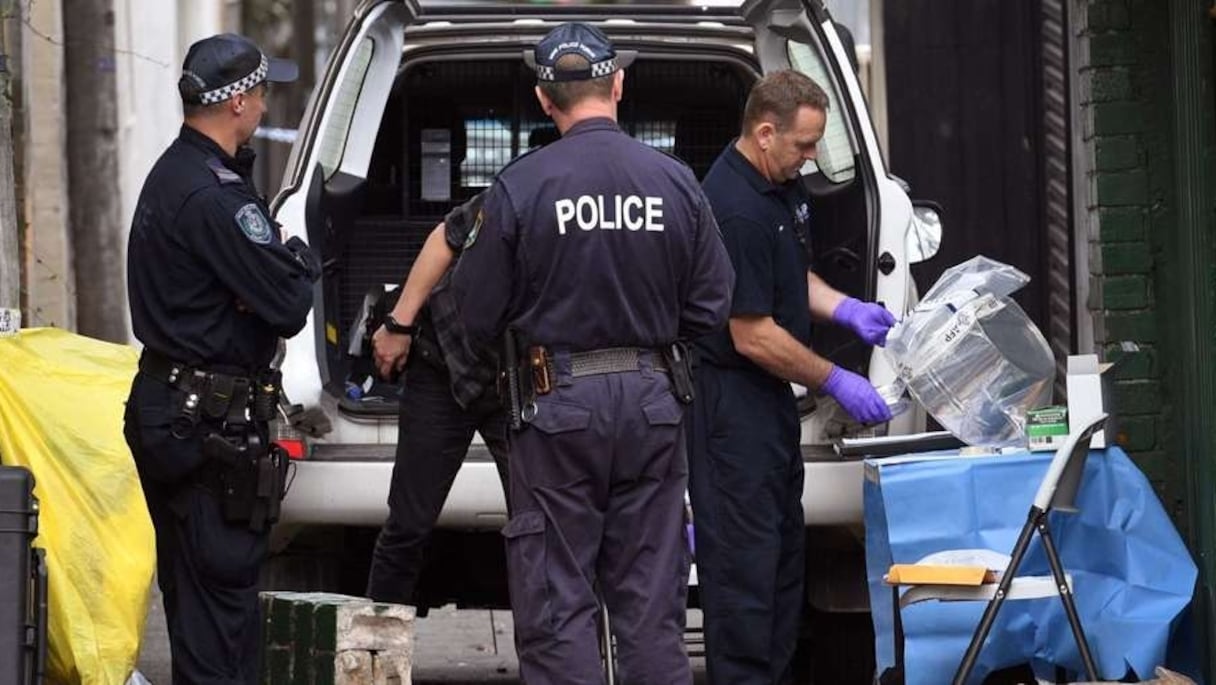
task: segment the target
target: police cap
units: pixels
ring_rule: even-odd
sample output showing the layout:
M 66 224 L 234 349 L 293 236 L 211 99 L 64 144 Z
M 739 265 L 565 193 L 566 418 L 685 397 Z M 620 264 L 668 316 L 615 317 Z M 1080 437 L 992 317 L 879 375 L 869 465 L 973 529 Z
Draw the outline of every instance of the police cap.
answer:
M 595 27 L 577 22 L 567 22 L 559 25 L 552 30 L 538 43 L 533 51 L 524 51 L 524 60 L 536 73 L 539 81 L 570 81 L 591 79 L 609 75 L 631 64 L 636 57 L 636 51 L 617 51 L 604 33 Z M 580 54 L 590 63 L 589 68 L 582 70 L 555 70 L 556 62 L 565 54 Z
M 183 63 L 178 89 L 185 104 L 207 105 L 215 104 L 247 91 L 263 81 L 278 82 L 292 82 L 298 77 L 298 66 L 290 60 L 268 58 L 252 41 L 240 35 L 225 33 L 202 39 L 191 45 Z

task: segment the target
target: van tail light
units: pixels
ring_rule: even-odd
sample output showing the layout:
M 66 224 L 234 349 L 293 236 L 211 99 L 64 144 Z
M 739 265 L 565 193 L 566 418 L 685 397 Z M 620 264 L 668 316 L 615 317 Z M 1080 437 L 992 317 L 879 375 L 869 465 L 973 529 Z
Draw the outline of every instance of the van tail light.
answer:
M 272 441 L 286 451 L 291 460 L 302 460 L 307 458 L 308 448 L 304 433 L 294 427 L 283 418 L 280 417 L 270 423 L 270 437 Z
M 304 440 L 300 439 L 279 439 L 274 442 L 285 451 L 291 460 L 302 460 L 306 458 L 307 450 L 307 446 Z

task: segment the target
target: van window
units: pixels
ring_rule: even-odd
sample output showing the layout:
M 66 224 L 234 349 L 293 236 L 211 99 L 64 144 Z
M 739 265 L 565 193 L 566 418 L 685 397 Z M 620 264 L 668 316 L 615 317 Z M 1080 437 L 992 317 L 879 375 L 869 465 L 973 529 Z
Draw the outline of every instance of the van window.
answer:
M 460 165 L 460 185 L 466 188 L 483 188 L 492 185 L 495 174 L 512 159 L 512 137 L 511 122 L 504 118 L 472 118 L 465 121 L 465 133 L 467 148 L 465 156 Z
M 829 100 L 825 134 L 818 147 L 818 159 L 814 162 L 809 162 L 835 184 L 850 181 L 856 175 L 855 162 L 857 151 L 850 136 L 846 115 L 847 109 L 841 105 L 838 88 L 816 48 L 806 44 L 788 41 L 788 51 L 792 66 L 811 78 L 825 90 Z
M 676 125 L 676 121 L 637 121 L 634 125 L 633 137 L 646 144 L 668 154 L 674 154 Z
M 318 150 L 318 159 L 326 179 L 330 178 L 339 167 L 345 148 L 359 94 L 362 88 L 374 52 L 374 44 L 371 38 L 365 37 L 354 51 L 348 72 L 334 96 L 329 119 L 322 134 Z
M 466 188 L 483 188 L 491 185 L 496 174 L 517 155 L 556 139 L 558 134 L 550 121 L 538 121 L 520 122 L 514 149 L 512 145 L 512 122 L 505 118 L 477 117 L 466 119 L 464 123 L 467 151 L 460 165 L 460 184 Z M 641 121 L 625 122 L 626 129 L 632 127 L 632 134 L 635 139 L 669 154 L 673 154 L 675 146 L 676 121 L 656 121 Z M 424 165 L 423 176 L 425 185 L 426 169 Z M 424 199 L 433 200 L 424 193 Z

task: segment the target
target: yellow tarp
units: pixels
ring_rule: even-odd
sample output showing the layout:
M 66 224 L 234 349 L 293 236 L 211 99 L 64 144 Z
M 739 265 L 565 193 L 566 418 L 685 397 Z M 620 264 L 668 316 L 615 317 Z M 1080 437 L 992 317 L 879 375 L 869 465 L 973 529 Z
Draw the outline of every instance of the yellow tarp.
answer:
M 28 467 L 36 479 L 35 494 L 40 501 L 39 534 L 34 543 L 46 549 L 49 583 L 49 683 L 123 684 L 136 664 L 155 564 L 154 535 L 137 474 L 121 430 L 124 405 L 137 364 L 136 350 L 48 328 L 22 330 L 12 337 L 0 337 L 0 463 Z

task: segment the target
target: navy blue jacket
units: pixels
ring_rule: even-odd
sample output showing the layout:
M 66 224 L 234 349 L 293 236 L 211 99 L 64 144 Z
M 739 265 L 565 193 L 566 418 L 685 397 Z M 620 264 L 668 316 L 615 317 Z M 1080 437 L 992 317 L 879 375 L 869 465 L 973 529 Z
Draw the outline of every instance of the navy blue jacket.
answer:
M 131 227 L 127 259 L 128 292 L 134 333 L 145 347 L 177 361 L 211 370 L 231 372 L 252 371 L 268 366 L 275 353 L 278 337 L 290 337 L 302 329 L 313 301 L 313 282 L 320 276 L 320 264 L 301 240 L 292 237 L 285 245 L 262 197 L 257 192 L 250 177 L 253 155 L 247 148 L 233 158 L 216 143 L 190 126 L 183 126 L 179 135 L 155 164 L 143 186 Z
M 734 275 L 707 200 L 688 166 L 628 136 L 611 119 L 599 118 L 577 122 L 561 139 L 506 166 L 486 195 L 479 227 L 470 236 L 452 278 L 452 291 L 461 303 L 461 316 L 470 345 L 492 345 L 509 325 L 527 342 L 574 352 L 620 346 L 657 347 L 717 330 L 726 324 Z

